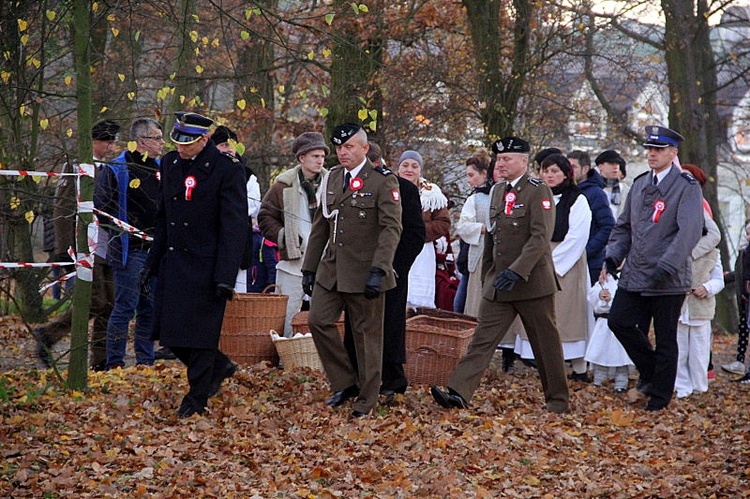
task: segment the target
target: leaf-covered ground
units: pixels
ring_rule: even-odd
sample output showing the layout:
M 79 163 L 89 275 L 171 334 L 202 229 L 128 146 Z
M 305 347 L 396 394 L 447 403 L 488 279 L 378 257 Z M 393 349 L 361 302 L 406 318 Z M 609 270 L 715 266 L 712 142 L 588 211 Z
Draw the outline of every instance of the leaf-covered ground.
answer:
M 285 371 L 261 364 L 242 368 L 210 403 L 210 414 L 178 421 L 174 413 L 187 387 L 180 363 L 171 361 L 149 368 L 131 368 L 90 375 L 88 393 L 64 392 L 51 371 L 34 369 L 33 345 L 24 329 L 5 319 L 0 327 L 0 497 L 310 497 L 750 497 L 750 424 L 748 398 L 750 387 L 728 382 L 731 376 L 719 372 L 708 393 L 673 402 L 666 411 L 651 414 L 627 404 L 623 395 L 614 394 L 609 386 L 599 388 L 571 382 L 573 412 L 561 416 L 544 412 L 538 378 L 533 370 L 521 366 L 511 375 L 490 369 L 469 410 L 446 411 L 435 405 L 425 387 L 412 387 L 398 406 L 380 407 L 372 418 L 350 420 L 350 405 L 334 411 L 322 404 L 329 393 L 323 374 L 307 369 Z M 717 335 L 714 352 L 717 363 L 728 360 L 737 337 Z

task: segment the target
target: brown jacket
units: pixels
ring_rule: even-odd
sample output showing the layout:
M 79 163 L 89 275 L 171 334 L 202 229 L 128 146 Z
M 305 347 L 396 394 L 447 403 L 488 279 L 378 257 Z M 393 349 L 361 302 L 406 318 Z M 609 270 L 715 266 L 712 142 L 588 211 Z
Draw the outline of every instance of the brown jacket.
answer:
M 396 282 L 392 266 L 393 258 L 402 232 L 400 193 L 397 179 L 390 171 L 377 168 L 368 160 L 357 176 L 363 180 L 363 186 L 359 191 L 343 190 L 343 169 L 340 165 L 332 168 L 324 182 L 320 209 L 316 212 L 302 270 L 316 273 L 316 283 L 327 289 L 348 293 L 363 293 L 371 267 L 378 267 L 386 272 L 381 292 L 395 287 Z M 331 216 L 325 219 L 323 212 L 324 207 Z M 339 215 L 332 215 L 337 209 Z
M 511 192 L 517 197 L 506 215 L 505 191 L 506 182 L 498 183 L 493 189 L 490 204 L 490 225 L 491 233 L 485 239 L 485 249 L 483 257 L 483 296 L 488 299 L 503 302 L 508 302 L 542 297 L 556 293 L 560 288 L 555 274 L 551 254 L 550 242 L 555 223 L 555 206 L 551 189 L 539 180 L 523 174 Z M 508 268 L 521 276 L 522 281 L 516 283 L 511 291 L 497 291 L 494 287 L 494 280 L 500 272 Z

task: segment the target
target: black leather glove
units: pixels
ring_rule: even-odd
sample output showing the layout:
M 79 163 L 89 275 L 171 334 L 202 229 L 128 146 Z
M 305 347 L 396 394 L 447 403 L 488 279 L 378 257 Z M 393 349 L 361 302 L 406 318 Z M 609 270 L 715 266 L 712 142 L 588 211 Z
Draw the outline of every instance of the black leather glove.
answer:
M 377 267 L 371 267 L 370 273 L 366 282 L 365 287 L 364 294 L 366 299 L 373 299 L 379 296 L 381 290 L 383 278 L 385 275 L 385 271 Z
M 506 269 L 499 273 L 494 283 L 495 289 L 499 291 L 508 291 L 512 290 L 515 285 L 515 283 L 521 280 L 521 276 L 509 269 Z
M 140 290 L 143 295 L 149 295 L 152 291 L 150 279 L 153 277 L 151 273 L 148 269 L 144 268 L 139 275 L 139 284 Z
M 669 272 L 662 268 L 657 266 L 651 275 L 649 279 L 649 288 L 661 288 L 670 275 Z
M 221 283 L 217 283 L 216 286 L 215 293 L 217 297 L 227 300 L 231 300 L 234 295 L 234 291 L 233 287 L 227 284 Z
M 618 279 L 618 267 L 612 258 L 605 258 L 603 265 L 605 270 L 607 274 L 611 275 L 614 279 Z
M 310 271 L 303 271 L 302 284 L 302 288 L 305 295 L 312 297 L 313 289 L 315 281 L 315 273 Z

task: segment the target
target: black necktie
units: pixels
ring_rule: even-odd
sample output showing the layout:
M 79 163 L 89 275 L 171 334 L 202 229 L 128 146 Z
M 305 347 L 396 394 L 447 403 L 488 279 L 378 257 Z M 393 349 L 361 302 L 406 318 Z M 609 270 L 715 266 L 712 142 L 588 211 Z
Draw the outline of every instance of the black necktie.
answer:
M 506 193 L 511 191 L 512 187 L 512 185 L 509 181 L 506 185 L 505 191 Z
M 345 174 L 345 177 L 343 189 L 345 192 L 349 187 L 351 180 L 351 173 L 347 171 Z
M 654 175 L 653 178 L 653 184 L 655 187 L 658 183 L 658 179 L 656 175 Z

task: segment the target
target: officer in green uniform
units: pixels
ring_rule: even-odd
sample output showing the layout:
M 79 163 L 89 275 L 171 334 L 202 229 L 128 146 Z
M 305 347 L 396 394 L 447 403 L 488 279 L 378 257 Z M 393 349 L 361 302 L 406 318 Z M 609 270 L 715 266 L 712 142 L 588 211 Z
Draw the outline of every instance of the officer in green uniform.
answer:
M 493 150 L 496 154 L 496 168 L 504 180 L 495 185 L 491 194 L 489 236 L 485 240 L 483 259 L 483 294 L 478 316 L 479 322 L 467 352 L 461 360 L 449 381 L 447 389 L 432 387 L 432 394 L 437 403 L 446 408 L 465 408 L 476 389 L 499 343 L 516 317 L 520 316 L 529 338 L 538 367 L 548 411 L 558 413 L 568 412 L 569 397 L 559 333 L 555 322 L 554 295 L 559 289 L 551 256 L 550 242 L 555 223 L 555 207 L 552 192 L 544 183 L 527 175 L 529 147 L 527 142 L 516 137 L 506 137 L 493 144 Z
M 357 397 L 352 414 L 356 417 L 366 416 L 377 402 L 381 380 L 384 292 L 394 287 L 396 282 L 392 264 L 402 229 L 400 193 L 397 179 L 389 170 L 375 166 L 365 157 L 369 148 L 367 135 L 360 125 L 348 123 L 334 128 L 332 138 L 340 164 L 329 171 L 322 183 L 322 198 L 314 219 L 303 267 L 303 290 L 312 297 L 308 322 L 318 352 L 334 393 L 326 402 L 330 407 L 338 407 L 350 398 Z M 345 307 L 351 324 L 358 362 L 358 371 L 352 364 L 337 331 L 336 322 Z

